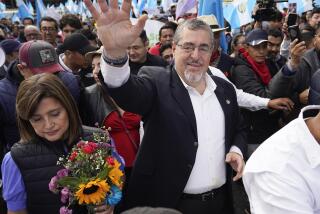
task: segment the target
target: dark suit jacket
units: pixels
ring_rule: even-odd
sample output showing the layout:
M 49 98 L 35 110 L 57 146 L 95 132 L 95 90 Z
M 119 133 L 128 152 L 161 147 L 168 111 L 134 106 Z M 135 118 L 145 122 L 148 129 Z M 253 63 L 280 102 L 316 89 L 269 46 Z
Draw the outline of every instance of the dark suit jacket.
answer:
M 143 67 L 138 76 L 131 75 L 128 81 L 121 87 L 114 89 L 109 89 L 112 96 L 120 107 L 128 111 L 142 115 L 144 122 L 144 137 L 137 156 L 135 164 L 124 200 L 126 208 L 141 206 L 147 206 L 175 208 L 187 182 L 194 164 L 198 145 L 196 121 L 191 101 L 187 90 L 182 83 L 178 75 L 171 65 L 166 68 L 156 67 Z M 234 89 L 231 85 L 224 80 L 214 76 L 213 78 L 217 86 L 215 93 L 223 109 L 225 117 L 225 150 L 229 151 L 231 145 L 237 145 L 245 155 L 245 142 L 246 138 L 242 121 L 240 118 L 238 106 Z M 228 168 L 228 183 L 231 176 L 231 168 Z

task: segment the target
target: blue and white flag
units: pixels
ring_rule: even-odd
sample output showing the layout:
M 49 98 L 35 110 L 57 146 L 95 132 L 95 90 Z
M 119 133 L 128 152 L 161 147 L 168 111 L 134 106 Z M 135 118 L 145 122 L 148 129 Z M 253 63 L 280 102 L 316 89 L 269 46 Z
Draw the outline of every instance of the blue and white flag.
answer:
M 6 10 L 6 5 L 2 2 L 0 2 L 0 12 L 2 12 Z
M 199 16 L 204 15 L 209 15 L 213 14 L 216 17 L 220 27 L 223 28 L 224 26 L 224 13 L 221 0 L 200 0 L 199 3 L 199 7 L 198 11 Z M 227 46 L 226 39 L 224 35 L 225 34 L 221 34 L 220 40 L 220 44 L 221 48 L 225 51 L 227 50 Z
M 177 18 L 182 16 L 183 15 L 188 11 L 195 7 L 197 5 L 197 1 L 195 0 L 179 0 L 177 4 L 176 11 L 176 16 Z
M 161 6 L 162 6 L 164 11 L 166 12 L 169 11 L 170 8 L 173 3 L 173 0 L 162 0 L 161 2 Z
M 46 8 L 42 0 L 36 0 L 35 4 L 36 8 L 36 14 L 37 24 L 38 28 L 40 26 L 40 22 L 41 18 L 45 16 L 46 14 Z
M 33 13 L 35 12 L 31 2 L 29 1 L 28 0 L 27 4 L 29 11 L 31 14 L 35 14 Z
M 11 20 L 13 23 L 16 22 L 20 22 L 20 19 L 17 13 L 15 13 L 11 18 Z
M 253 0 L 224 0 L 223 5 L 223 10 L 225 19 L 229 22 L 233 30 L 234 29 L 238 28 L 241 26 L 249 23 L 254 20 L 251 18 L 253 9 L 257 1 Z
M 33 17 L 24 1 L 22 0 L 16 0 L 16 4 L 18 8 L 18 13 L 17 15 L 20 19 L 21 20 L 27 17 Z
M 141 15 L 143 10 L 144 10 L 145 6 L 147 2 L 147 0 L 140 0 L 138 3 L 139 14 Z

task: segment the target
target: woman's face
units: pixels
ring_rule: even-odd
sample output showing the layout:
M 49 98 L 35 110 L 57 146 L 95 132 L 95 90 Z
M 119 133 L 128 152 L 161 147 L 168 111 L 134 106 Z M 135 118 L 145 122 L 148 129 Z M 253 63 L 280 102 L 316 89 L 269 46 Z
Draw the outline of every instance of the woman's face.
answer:
M 47 97 L 42 99 L 39 104 L 35 112 L 29 120 L 37 135 L 49 141 L 54 141 L 61 140 L 64 134 L 69 128 L 69 121 L 68 114 L 66 110 L 57 99 L 51 97 Z

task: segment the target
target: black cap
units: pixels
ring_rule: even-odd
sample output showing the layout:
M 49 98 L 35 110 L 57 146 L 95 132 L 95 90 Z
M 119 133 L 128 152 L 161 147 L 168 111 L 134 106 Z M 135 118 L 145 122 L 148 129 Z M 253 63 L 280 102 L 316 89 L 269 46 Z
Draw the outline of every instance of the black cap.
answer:
M 268 40 L 268 35 L 264 30 L 260 29 L 255 29 L 251 31 L 246 35 L 245 43 L 250 45 L 253 46 L 258 45 L 264 42 L 267 42 Z
M 80 54 L 84 55 L 89 52 L 96 50 L 97 48 L 89 44 L 91 43 L 89 41 L 83 34 L 79 33 L 73 33 L 65 39 L 61 47 L 64 53 L 67 50 L 79 52 Z

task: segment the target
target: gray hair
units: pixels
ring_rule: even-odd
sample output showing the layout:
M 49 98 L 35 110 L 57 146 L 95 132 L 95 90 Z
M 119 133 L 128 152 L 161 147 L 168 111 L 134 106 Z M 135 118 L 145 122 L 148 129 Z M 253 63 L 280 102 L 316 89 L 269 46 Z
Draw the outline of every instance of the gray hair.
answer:
M 181 36 L 184 30 L 186 29 L 194 31 L 198 30 L 202 30 L 207 31 L 210 37 L 210 44 L 213 49 L 213 44 L 214 36 L 212 31 L 209 25 L 207 25 L 204 21 L 197 19 L 190 19 L 192 20 L 187 20 L 181 23 L 178 27 L 173 38 L 174 43 L 177 44 L 181 40 Z
M 26 27 L 25 25 L 25 30 L 37 30 L 40 34 L 39 28 L 37 26 L 33 25 L 27 25 Z

